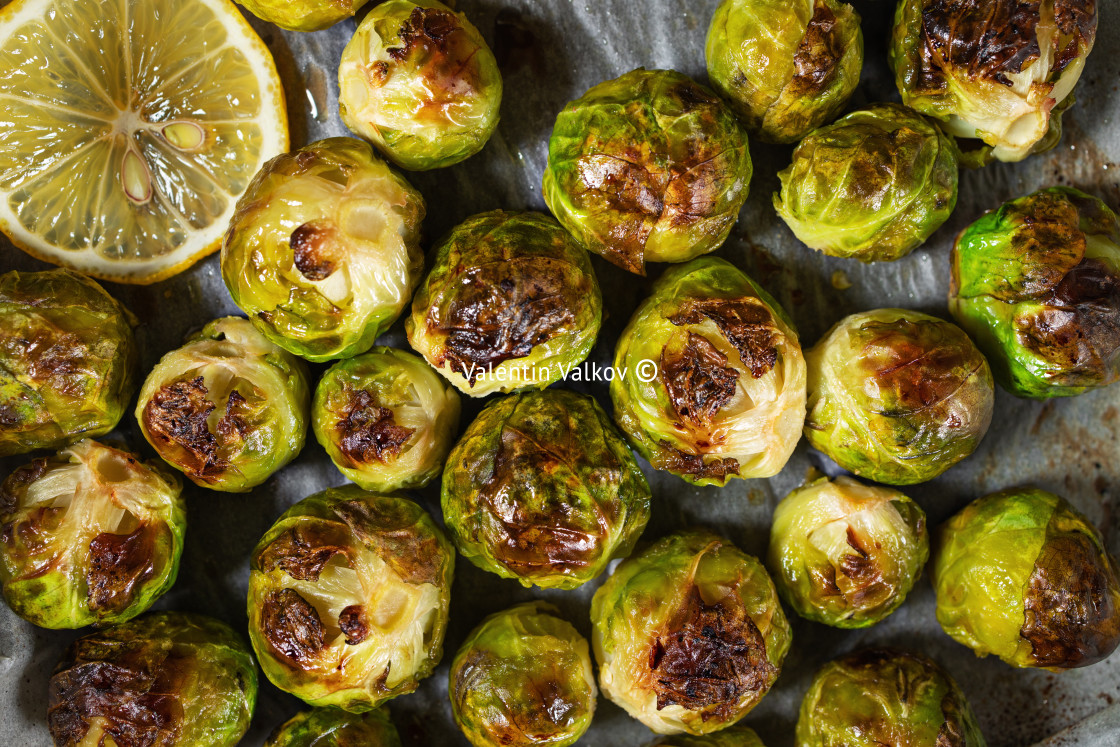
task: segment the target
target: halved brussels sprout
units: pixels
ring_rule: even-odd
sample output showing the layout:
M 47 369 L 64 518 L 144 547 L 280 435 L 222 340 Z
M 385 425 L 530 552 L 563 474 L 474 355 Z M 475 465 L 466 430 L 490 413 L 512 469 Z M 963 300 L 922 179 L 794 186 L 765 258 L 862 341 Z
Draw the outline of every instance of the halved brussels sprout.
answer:
M 453 165 L 481 151 L 497 126 L 503 86 L 497 63 L 485 40 L 463 13 L 457 13 L 436 0 L 387 0 L 370 11 L 344 49 L 339 69 L 339 104 L 342 121 L 352 131 L 369 140 L 394 164 L 409 170 L 427 170 Z
M 716 249 L 725 241 L 746 199 L 752 172 L 747 136 L 728 107 L 707 88 L 676 71 L 639 69 L 598 85 L 565 107 L 557 118 L 550 142 L 542 195 L 559 222 L 589 249 L 621 268 L 644 276 L 646 262 L 683 262 Z
M 866 485 L 843 476 L 831 481 L 823 477 L 793 491 L 776 508 L 771 529 L 768 564 L 783 599 L 802 617 L 839 628 L 862 628 L 875 624 L 896 610 L 903 602 L 919 576 L 930 553 L 925 513 L 914 501 L 896 490 Z
M 473 216 L 454 228 L 438 245 L 432 269 L 415 296 L 405 328 L 411 346 L 460 390 L 475 397 L 533 387 L 541 389 L 560 379 L 589 355 L 600 327 L 602 304 L 599 287 L 586 252 L 550 217 L 533 212 L 513 213 L 498 210 Z
M 680 532 L 661 539 L 645 551 L 621 563 L 594 596 L 592 603 L 593 643 L 599 665 L 600 688 L 607 697 L 658 734 L 704 734 L 728 727 L 755 707 L 775 681 L 791 642 L 791 632 L 773 584 L 761 562 L 715 534 L 697 530 Z
M 703 736 L 680 735 L 659 739 L 647 747 L 765 747 L 762 741 L 752 729 L 742 726 L 733 726 L 722 731 Z
M 206 616 L 171 612 L 150 613 L 122 624 L 84 636 L 72 644 L 50 678 L 47 720 L 51 736 L 58 747 L 157 745 L 164 747 L 231 747 L 237 744 L 248 728 L 257 697 L 257 671 L 247 646 L 228 625 Z
M 716 10 L 708 32 L 706 47 L 707 71 L 713 87 L 726 99 L 752 133 L 757 133 L 764 142 L 792 143 L 834 118 L 844 106 L 859 82 L 863 60 L 863 39 L 859 15 L 849 4 L 835 0 L 723 0 Z
M 556 608 L 541 602 L 529 602 L 489 616 L 471 632 L 451 663 L 449 687 L 453 718 L 474 747 L 527 747 L 534 744 L 566 747 L 578 741 L 591 724 L 597 693 L 587 642 L 572 625 L 556 616 Z
M 236 2 L 259 18 L 288 30 L 307 32 L 325 29 L 355 15 L 369 0 L 236 0 Z
M 615 418 L 635 449 L 656 466 L 697 485 L 724 484 L 731 478 L 769 477 L 780 471 L 795 448 L 805 419 L 806 369 L 796 331 L 780 306 L 745 274 L 727 262 L 716 258 L 701 258 L 664 272 L 622 333 L 615 352 L 614 366 L 621 374 L 609 383 Z
M 1075 395 L 1113 383 L 1120 377 L 1120 219 L 1102 201 L 1071 188 L 1054 187 L 1017 199 L 982 217 L 960 234 L 953 249 L 949 307 L 954 317 L 973 337 L 989 359 L 998 382 L 1014 395 L 1038 399 Z
M 852 747 L 867 745 L 907 745 L 935 747 L 985 747 L 985 741 L 965 696 L 950 675 L 932 660 L 923 655 L 887 649 L 871 649 L 850 654 L 827 664 L 819 670 L 802 702 L 796 732 L 797 747 Z
M 630 450 L 593 398 L 561 389 L 510 395 L 492 402 L 473 421 L 449 455 L 443 476 L 441 501 L 445 523 L 459 552 L 477 566 L 506 578 L 516 578 L 523 586 L 572 589 L 601 574 L 612 559 L 628 555 L 645 527 L 650 513 L 650 489 Z
M 248 602 L 250 639 L 265 675 L 278 687 L 315 706 L 336 706 L 355 713 L 368 711 L 401 694 L 414 691 L 419 681 L 430 674 L 440 659 L 447 622 L 455 554 L 442 531 L 419 505 L 403 497 L 370 493 L 353 486 L 325 490 L 300 501 L 283 514 L 258 543 L 251 557 Z
M 27 273 L 13 271 L 0 275 L 0 457 L 43 449 L 56 449 L 84 437 L 96 437 L 111 432 L 125 412 L 134 387 L 137 354 L 132 329 L 136 322 L 132 314 L 94 281 L 68 270 Z
M 401 742 L 397 731 L 390 719 L 387 709 L 379 708 L 365 713 L 357 714 L 334 708 L 319 708 L 300 713 L 276 729 L 265 743 L 264 747 L 401 747 Z
M 78 628 L 89 624 L 106 625 L 127 621 L 149 608 L 175 581 L 182 549 L 186 520 L 179 479 L 155 464 L 142 464 L 135 455 L 86 439 L 49 458 L 38 459 L 14 471 L 0 486 L 0 580 L 5 598 L 13 611 L 34 624 L 48 628 Z
M 387 491 L 424 486 L 440 473 L 458 428 L 460 404 L 457 392 L 417 356 L 392 348 L 376 347 L 367 353 L 335 364 L 321 378 L 316 388 L 312 409 L 314 434 L 338 469 L 348 478 L 366 490 Z
M 229 492 L 245 492 L 258 485 L 295 458 L 304 444 L 310 399 L 304 363 L 264 338 L 248 320 L 236 317 L 224 317 L 212 321 L 182 347 L 164 355 L 143 383 L 135 413 L 145 437 L 162 459 L 202 487 Z
M 983 140 L 998 161 L 1017 161 L 1056 144 L 1060 135 L 1060 112 L 1066 108 L 1095 40 L 1098 19 L 1097 0 L 999 1 L 985 0 L 902 0 L 898 3 L 889 57 L 904 104 L 944 122 L 949 133 L 959 138 Z
M 931 575 L 937 598 L 937 617 L 943 629 L 957 641 L 973 649 L 979 657 L 994 654 L 1012 666 L 1045 668 L 1054 671 L 1090 665 L 1106 658 L 1120 645 L 1120 572 L 1095 528 L 1063 498 L 1035 488 L 1005 490 L 976 500 L 944 524 L 939 531 Z
M 795 149 L 791 165 L 779 175 L 782 190 L 773 194 L 773 206 L 801 242 L 830 256 L 853 258 L 865 262 L 898 260 L 922 244 L 947 220 L 957 204 L 958 156 L 956 145 L 940 128 L 912 110 L 897 104 L 878 104 L 851 114 L 810 134 Z
M 809 443 L 845 469 L 869 480 L 895 485 L 917 484 L 938 476 L 974 451 L 990 425 L 994 404 L 994 387 L 988 363 L 966 334 L 954 324 L 919 312 L 902 309 L 880 309 L 854 314 L 839 321 L 806 355 L 808 366 L 808 416 L 804 431 Z
M 372 152 L 370 145 L 353 138 L 328 138 L 266 162 L 238 202 L 221 250 L 222 276 L 233 300 L 273 343 L 314 362 L 350 357 L 367 350 L 404 310 L 423 270 L 423 256 L 419 246 L 420 224 L 426 211 L 421 195 Z

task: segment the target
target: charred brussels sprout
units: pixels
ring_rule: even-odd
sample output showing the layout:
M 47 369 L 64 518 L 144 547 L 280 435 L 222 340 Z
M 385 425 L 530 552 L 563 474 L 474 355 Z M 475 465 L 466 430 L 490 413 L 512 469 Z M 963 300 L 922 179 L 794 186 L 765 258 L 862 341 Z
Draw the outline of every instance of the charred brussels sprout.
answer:
M 0 276 L 0 456 L 25 453 L 38 449 L 58 448 L 84 437 L 95 437 L 111 432 L 125 412 L 135 384 L 136 350 L 132 329 L 135 318 L 95 282 L 68 270 L 58 270 L 33 273 L 8 272 Z
M 421 195 L 373 154 L 369 145 L 353 138 L 329 138 L 272 159 L 259 171 L 238 203 L 220 253 L 222 276 L 233 300 L 271 341 L 295 354 L 316 362 L 350 357 L 367 350 L 404 310 L 424 268 L 418 233 L 426 210 Z
M 316 388 L 312 409 L 314 434 L 339 470 L 362 488 L 378 492 L 425 486 L 440 472 L 458 428 L 460 408 L 459 396 L 441 377 L 416 356 L 399 350 L 377 347 L 368 353 L 336 364 L 325 373 Z
M 247 320 L 233 316 L 213 320 L 182 347 L 166 354 L 149 374 L 142 387 L 135 414 L 145 437 L 161 457 L 201 487 L 230 492 L 245 492 L 258 485 L 297 456 L 306 436 L 309 402 L 308 382 L 303 362 L 267 341 Z
M 62 450 L 58 455 L 37 460 L 16 470 L 0 486 L 0 576 L 4 597 L 15 612 L 36 625 L 49 628 L 78 628 L 90 624 L 105 625 L 123 622 L 143 612 L 175 582 L 182 548 L 186 521 L 179 480 L 155 465 L 141 464 L 135 456 L 88 439 Z
M 539 602 L 531 602 L 491 615 L 469 635 L 451 665 L 449 687 L 453 717 L 470 743 L 476 747 L 527 747 L 532 744 L 562 747 L 575 743 L 590 726 L 597 694 L 587 642 L 571 624 L 555 616 L 555 607 Z
M 880 104 L 852 113 L 806 137 L 794 151 L 792 164 L 780 174 L 781 190 L 772 197 L 777 212 L 801 242 L 828 255 L 858 259 L 864 262 L 897 260 L 925 242 L 949 217 L 957 202 L 958 160 L 956 145 L 939 127 L 906 107 L 895 104 Z
M 325 29 L 355 15 L 369 0 L 236 0 L 236 2 L 259 18 L 288 30 L 307 32 Z
M 560 389 L 507 396 L 492 403 L 480 413 L 451 452 L 444 470 L 441 501 L 445 522 L 459 552 L 478 567 L 529 586 L 574 588 L 601 574 L 612 559 L 628 555 L 649 520 L 650 489 L 630 450 L 597 403 L 589 397 Z
M 984 747 L 985 741 L 969 705 L 956 682 L 935 662 L 922 655 L 899 651 L 879 649 L 853 653 L 827 664 L 818 672 L 802 702 L 796 733 L 797 747 L 862 747 L 874 745 L 921 745 L 931 747 Z
M 413 299 L 412 312 L 405 325 L 410 345 L 460 390 L 475 397 L 531 387 L 543 388 L 563 377 L 564 372 L 584 361 L 594 345 L 601 321 L 602 297 L 587 254 L 554 220 L 541 214 L 494 211 L 470 217 L 444 238 L 437 248 L 433 267 Z
M 388 712 L 384 707 L 364 713 L 356 714 L 333 708 L 322 708 L 300 713 L 275 730 L 263 747 L 401 747 L 401 742 L 397 731 L 390 720 Z
M 762 564 L 721 537 L 705 531 L 684 531 L 664 538 L 642 553 L 623 562 L 594 595 L 592 603 L 593 642 L 599 666 L 600 687 L 606 696 L 654 731 L 661 734 L 688 733 L 698 735 L 726 728 L 754 708 L 775 681 L 791 642 L 791 632 L 774 587 Z
M 257 673 L 249 649 L 229 626 L 206 616 L 169 612 L 151 613 L 79 639 L 72 644 L 50 679 L 47 720 L 54 744 L 60 747 L 95 745 L 159 745 L 165 747 L 233 747 L 248 729 L 257 696 Z
M 708 89 L 675 71 L 639 69 L 591 88 L 583 97 L 568 104 L 557 119 L 551 138 L 543 188 L 544 199 L 559 222 L 589 249 L 625 270 L 644 275 L 646 262 L 682 262 L 717 249 L 727 237 L 747 196 L 752 170 L 747 138 L 730 109 Z
M 741 726 L 734 726 L 713 734 L 702 736 L 681 735 L 659 739 L 647 747 L 765 747 L 760 739 L 752 729 Z
M 831 481 L 822 477 L 792 492 L 776 507 L 772 524 L 768 562 L 781 595 L 802 617 L 839 628 L 862 628 L 875 624 L 896 610 L 903 602 L 922 570 L 930 552 L 925 513 L 916 503 L 895 489 L 867 486 L 844 476 Z
M 1093 664 L 1107 657 L 1120 645 L 1120 580 L 1116 562 L 1107 552 L 1097 531 L 1064 499 L 1041 490 L 1025 488 L 998 492 L 973 502 L 941 527 L 932 565 L 932 579 L 937 598 L 937 618 L 946 633 L 981 656 L 994 654 L 1012 666 L 1045 668 L 1056 671 Z
M 809 398 L 805 434 L 810 444 L 830 457 L 843 468 L 870 480 L 895 485 L 918 484 L 936 477 L 973 452 L 991 424 L 994 402 L 994 388 L 988 363 L 962 329 L 953 324 L 919 312 L 901 309 L 881 309 L 851 315 L 840 321 L 807 353 Z
M 1072 92 L 1095 40 L 1098 17 L 1096 0 L 906 0 L 899 1 L 889 57 L 904 104 L 944 122 L 949 132 L 959 138 L 983 140 L 993 157 L 1002 161 L 1018 161 L 1057 144 L 1061 131 L 1060 113 L 1072 103 Z
M 610 390 L 617 422 L 635 447 L 656 468 L 669 471 L 696 485 L 723 484 L 733 477 L 770 477 L 781 470 L 798 442 L 805 415 L 806 369 L 796 332 L 787 316 L 772 298 L 736 267 L 717 258 L 702 258 L 665 272 L 624 330 L 616 348 L 614 367 L 623 374 L 611 381 Z
M 1056 186 L 1010 202 L 979 219 L 959 235 L 953 250 L 949 306 L 954 317 L 973 337 L 990 360 L 997 380 L 1005 389 L 1018 396 L 1038 399 L 1074 395 L 1115 382 L 1120 376 L 1120 220 L 1102 201 L 1072 189 Z
M 723 0 L 715 12 L 708 32 L 706 49 L 707 69 L 713 86 L 730 104 L 751 132 L 767 142 L 791 144 L 838 115 L 859 82 L 863 59 L 863 40 L 859 15 L 849 4 L 832 0 Z
M 503 84 L 494 56 L 477 29 L 467 19 L 436 0 L 389 0 L 371 10 L 343 51 L 339 72 L 339 102 L 342 121 L 354 132 L 373 142 L 390 161 L 407 170 L 427 170 L 453 165 L 479 152 L 497 127 Z
M 441 530 L 421 507 L 403 497 L 373 494 L 349 486 L 322 491 L 292 506 L 267 532 L 251 555 L 248 606 L 250 638 L 264 673 L 276 686 L 315 706 L 336 706 L 352 712 L 365 712 L 400 694 L 414 691 L 419 681 L 430 674 L 440 658 L 447 621 L 455 554 Z

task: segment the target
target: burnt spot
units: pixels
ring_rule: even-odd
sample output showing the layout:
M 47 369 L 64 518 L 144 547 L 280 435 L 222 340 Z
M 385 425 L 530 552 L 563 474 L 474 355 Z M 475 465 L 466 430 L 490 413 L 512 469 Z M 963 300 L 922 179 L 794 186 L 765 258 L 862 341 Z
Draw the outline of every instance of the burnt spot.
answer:
M 734 395 L 740 373 L 727 365 L 727 358 L 705 337 L 689 332 L 684 346 L 667 346 L 663 349 L 660 361 L 661 378 L 677 416 L 700 428 L 710 427 L 716 414 Z
M 740 604 L 705 603 L 695 585 L 668 631 L 653 640 L 649 653 L 649 667 L 659 710 L 671 705 L 680 705 L 689 710 L 703 711 L 703 718 L 726 718 L 736 713 L 741 698 L 762 695 L 777 677 L 777 670 L 768 659 L 763 635 Z
M 259 553 L 255 561 L 258 568 L 267 574 L 278 567 L 295 580 L 316 582 L 325 565 L 337 554 L 346 554 L 349 537 L 345 527 L 335 523 L 312 521 L 299 524 L 285 531 Z
M 946 693 L 942 700 L 941 709 L 945 720 L 939 729 L 934 747 L 969 747 L 965 734 L 963 725 L 965 717 L 962 713 L 961 705 L 955 692 L 951 687 L 950 692 Z
M 253 430 L 251 423 L 251 410 L 245 398 L 236 391 L 231 391 L 228 398 L 224 415 L 216 425 L 217 439 L 224 445 L 242 442 L 247 435 Z
M 85 575 L 89 608 L 96 611 L 121 612 L 132 602 L 135 589 L 155 574 L 154 559 L 156 537 L 159 531 L 157 527 L 142 525 L 128 535 L 100 533 L 89 542 L 89 565 Z
M 143 412 L 143 425 L 156 443 L 173 447 L 181 452 L 173 460 L 189 474 L 203 478 L 213 478 L 221 474 L 228 466 L 227 462 L 218 455 L 216 438 L 209 430 L 207 421 L 215 406 L 207 397 L 208 391 L 203 378 L 199 376 L 192 380 L 177 381 L 160 388 L 146 405 Z
M 315 608 L 295 590 L 286 588 L 268 593 L 261 610 L 261 623 L 264 635 L 275 655 L 293 666 L 303 669 L 309 668 L 325 645 L 326 631 Z
M 825 2 L 817 2 L 814 12 L 807 26 L 806 31 L 794 55 L 794 74 L 791 84 L 791 91 L 800 96 L 808 96 L 824 91 L 836 77 L 840 61 L 843 56 L 845 47 L 837 18 Z
M 1047 538 L 1027 585 L 1024 602 L 1025 616 L 1020 635 L 1032 646 L 1032 656 L 1037 666 L 1067 668 L 1090 665 L 1107 657 L 1120 643 L 1120 611 L 1118 607 L 1115 570 L 1090 537 L 1077 531 Z
M 401 28 L 399 36 L 403 46 L 390 48 L 386 51 L 392 60 L 399 62 L 405 60 L 412 50 L 430 48 L 437 50 L 446 51 L 448 37 L 459 28 L 458 20 L 452 12 L 433 8 L 422 8 L 418 7 L 413 10 L 408 19 Z
M 668 320 L 678 326 L 701 324 L 705 318 L 713 321 L 739 354 L 743 363 L 757 380 L 776 365 L 778 355 L 773 315 L 758 299 L 729 299 L 694 300 Z
M 345 637 L 346 643 L 350 645 L 356 645 L 364 641 L 369 636 L 369 629 L 363 605 L 350 605 L 343 609 L 338 618 L 338 624 Z
M 661 441 L 659 445 L 662 452 L 656 458 L 656 467 L 678 474 L 687 474 L 699 479 L 711 479 L 723 482 L 731 475 L 739 475 L 739 462 L 733 458 L 718 458 L 707 460 L 704 455 L 686 453 L 675 447 L 667 441 Z
M 416 585 L 423 584 L 439 585 L 449 559 L 434 534 L 419 527 L 421 509 L 414 506 L 402 508 L 402 504 L 395 502 L 370 505 L 366 500 L 340 502 L 333 506 L 334 513 L 354 536 L 377 553 L 405 583 Z M 376 531 L 370 531 L 369 527 L 377 527 Z
M 301 225 L 293 231 L 290 237 L 290 245 L 293 252 L 295 266 L 308 280 L 321 281 L 330 276 L 336 269 L 337 260 L 335 247 L 338 229 L 331 220 L 315 220 Z
M 14 470 L 0 485 L 0 518 L 5 518 L 10 514 L 16 511 L 22 498 L 26 493 L 28 487 L 42 477 L 46 472 L 49 466 L 49 460 L 45 458 L 39 458 Z
M 852 527 L 847 528 L 847 543 L 855 552 L 846 554 L 840 559 L 839 572 L 850 581 L 851 587 L 845 596 L 852 605 L 863 606 L 874 600 L 888 598 L 891 591 L 883 576 L 881 567 L 864 546 L 862 541 Z
M 416 430 L 397 425 L 391 409 L 380 406 L 372 393 L 363 389 L 355 390 L 349 389 L 344 393 L 347 401 L 336 426 L 339 449 L 352 465 L 358 466 L 374 462 L 385 463 L 397 456 Z

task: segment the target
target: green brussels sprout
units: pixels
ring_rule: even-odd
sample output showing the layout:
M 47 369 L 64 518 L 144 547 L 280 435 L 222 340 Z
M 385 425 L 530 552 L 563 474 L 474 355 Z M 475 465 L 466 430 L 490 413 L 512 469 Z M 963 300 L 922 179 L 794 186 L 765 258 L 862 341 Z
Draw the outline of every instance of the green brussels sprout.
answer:
M 142 464 L 135 455 L 86 439 L 48 458 L 38 459 L 14 471 L 0 486 L 0 583 L 9 606 L 24 619 L 45 628 L 77 628 L 92 624 L 107 625 L 124 622 L 147 610 L 175 581 L 182 551 L 186 520 L 179 479 L 155 464 Z
M 1075 395 L 1116 382 L 1120 375 L 1120 219 L 1102 201 L 1073 189 L 1055 186 L 1012 201 L 980 218 L 959 235 L 951 255 L 950 311 L 963 328 L 969 332 L 991 362 L 996 380 L 1013 395 L 1038 399 Z
M 312 409 L 312 425 L 316 437 L 338 469 L 347 477 L 364 489 L 383 492 L 425 486 L 440 472 L 458 428 L 460 404 L 457 392 L 418 357 L 402 351 L 383 347 L 376 347 L 368 353 L 335 364 L 321 378 L 315 391 Z
M 940 128 L 912 110 L 897 104 L 879 104 L 850 114 L 806 137 L 795 149 L 791 165 L 779 174 L 782 189 L 772 197 L 777 212 L 801 242 L 830 256 L 853 258 L 865 262 L 898 260 L 922 244 L 949 218 L 957 203 L 958 155 L 956 145 Z
M 449 690 L 454 720 L 474 747 L 527 747 L 531 745 L 569 746 L 578 741 L 591 724 L 597 693 L 587 641 L 567 622 L 555 616 L 556 608 L 541 602 L 528 602 L 490 616 L 471 632 L 451 663 Z
M 236 0 L 236 2 L 257 17 L 287 30 L 307 32 L 325 29 L 355 15 L 369 0 Z
M 835 0 L 723 0 L 711 20 L 706 43 L 707 71 L 713 87 L 723 96 L 750 130 L 768 143 L 793 143 L 837 116 L 859 83 L 863 60 L 863 39 L 859 15 L 849 4 Z
M 863 484 L 845 476 L 834 479 L 820 478 L 791 492 L 775 509 L 771 531 L 768 562 L 780 595 L 801 617 L 838 628 L 862 628 L 871 626 L 897 610 L 915 584 L 930 554 L 925 514 L 915 502 L 896 490 Z
M 497 127 L 503 86 L 496 60 L 484 39 L 463 13 L 456 13 L 436 0 L 388 0 L 371 9 L 343 51 L 339 71 L 339 104 L 342 121 L 350 130 L 370 141 L 393 163 L 408 170 L 430 170 L 461 162 L 481 150 Z
M 937 617 L 943 629 L 957 641 L 973 649 L 979 657 L 994 654 L 1012 666 L 1046 668 L 1054 672 L 1092 664 L 1107 658 L 1120 644 L 1120 572 L 1094 527 L 1064 499 L 1038 489 L 1025 488 L 1002 491 L 976 500 L 940 528 L 930 574 L 937 597 Z
M 707 88 L 676 71 L 639 69 L 598 85 L 565 107 L 558 117 L 551 137 L 543 187 L 545 201 L 560 223 L 588 248 L 623 269 L 644 276 L 646 262 L 683 262 L 716 249 L 726 240 L 746 199 L 752 172 L 747 136 L 728 107 Z
M 356 713 L 372 710 L 395 696 L 415 690 L 419 681 L 431 674 L 440 657 L 447 624 L 455 553 L 440 528 L 420 506 L 402 496 L 370 494 L 352 485 L 323 491 L 296 503 L 277 520 L 257 545 L 251 557 L 248 602 L 250 639 L 264 673 L 273 684 L 314 706 L 335 706 Z
M 705 734 L 728 727 L 756 706 L 777 678 L 791 642 L 791 632 L 773 584 L 761 562 L 711 532 L 692 530 L 669 535 L 620 565 L 595 594 L 592 601 L 593 644 L 598 662 L 601 692 L 658 734 Z
M 1055 144 L 1060 136 L 1060 113 L 1067 107 L 1095 40 L 1098 19 L 1097 0 L 1062 0 L 1023 2 L 976 0 L 901 0 L 897 7 L 889 57 L 904 104 L 943 122 L 949 133 L 959 138 L 982 140 L 991 151 L 991 156 L 1001 161 L 1018 161 Z
M 44 449 L 56 449 L 84 437 L 99 437 L 113 430 L 125 412 L 134 387 L 137 353 L 132 330 L 136 318 L 94 281 L 69 270 L 61 269 L 31 273 L 13 271 L 0 275 L 0 457 Z
M 828 663 L 818 671 L 802 702 L 796 730 L 797 747 L 878 747 L 882 745 L 909 745 L 929 747 L 985 747 L 985 741 L 965 696 L 951 676 L 932 660 L 923 655 L 888 649 L 871 649 L 857 652 Z
M 265 743 L 264 747 L 401 747 L 401 742 L 397 731 L 390 719 L 387 709 L 381 708 L 359 714 L 351 713 L 335 708 L 320 708 L 300 713 L 276 729 Z
M 309 404 L 307 376 L 303 362 L 271 343 L 246 319 L 226 316 L 212 321 L 180 348 L 165 354 L 144 381 L 134 414 L 146 439 L 163 459 L 200 486 L 227 492 L 245 492 L 260 484 L 294 458 L 302 448 L 306 433 Z
M 221 273 L 233 300 L 272 342 L 313 362 L 351 357 L 365 351 L 404 311 L 423 270 L 423 256 L 419 246 L 420 224 L 426 211 L 421 195 L 373 153 L 369 145 L 355 138 L 328 138 L 272 159 L 261 169 L 238 202 L 221 250 Z
M 696 485 L 723 484 L 733 478 L 769 477 L 781 471 L 797 444 L 805 417 L 806 367 L 795 329 L 779 305 L 745 274 L 727 262 L 716 258 L 700 258 L 664 273 L 623 331 L 615 351 L 614 366 L 621 373 L 609 383 L 615 418 L 635 449 L 654 465 Z
M 893 485 L 909 485 L 933 479 L 973 452 L 990 426 L 994 404 L 994 387 L 988 363 L 966 334 L 954 324 L 919 312 L 902 309 L 880 309 L 854 314 L 839 321 L 806 355 L 808 367 L 808 415 L 804 431 L 809 443 L 845 469 L 867 479 Z
M 565 373 L 582 362 L 593 348 L 601 323 L 602 299 L 587 253 L 552 218 L 533 212 L 513 213 L 498 210 L 476 215 L 460 224 L 438 244 L 433 267 L 416 294 L 405 328 L 411 346 L 461 391 L 475 397 L 533 387 L 541 389 L 564 377 Z
M 765 747 L 761 740 L 752 729 L 742 726 L 734 726 L 715 733 L 703 736 L 680 735 L 659 739 L 647 747 Z
M 525 586 L 572 589 L 600 575 L 612 559 L 630 554 L 650 515 L 650 489 L 635 459 L 599 405 L 588 396 L 560 389 L 506 396 L 491 403 L 475 419 L 452 450 L 443 473 L 441 503 L 446 526 L 459 552 L 478 567 L 518 581 Z
M 47 719 L 51 736 L 58 747 L 158 745 L 165 747 L 231 747 L 237 744 L 248 728 L 256 700 L 258 685 L 256 668 L 247 646 L 228 625 L 206 616 L 171 612 L 152 613 L 78 639 L 72 644 L 50 678 Z

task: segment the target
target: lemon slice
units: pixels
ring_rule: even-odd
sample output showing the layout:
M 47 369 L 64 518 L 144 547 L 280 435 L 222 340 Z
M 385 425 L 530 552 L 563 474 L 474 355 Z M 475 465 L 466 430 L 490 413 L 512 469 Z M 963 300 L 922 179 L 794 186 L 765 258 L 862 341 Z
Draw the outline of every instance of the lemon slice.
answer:
M 170 277 L 217 248 L 237 200 L 264 161 L 288 149 L 288 134 L 282 87 L 270 52 L 229 0 L 17 0 L 0 11 L 0 228 L 29 254 L 106 280 L 144 284 Z

